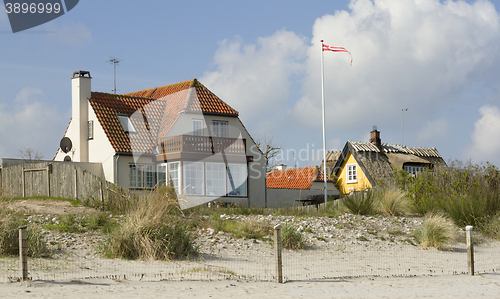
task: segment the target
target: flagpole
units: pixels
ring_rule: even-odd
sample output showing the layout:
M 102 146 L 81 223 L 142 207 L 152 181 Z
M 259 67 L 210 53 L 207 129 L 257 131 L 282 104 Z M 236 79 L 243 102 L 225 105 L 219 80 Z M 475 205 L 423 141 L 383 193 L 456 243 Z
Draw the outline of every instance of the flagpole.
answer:
M 325 108 L 324 87 L 324 75 L 323 46 L 323 40 L 321 40 L 321 69 L 322 97 L 322 114 L 323 136 L 323 166 L 324 172 L 323 170 L 324 182 L 324 201 L 326 204 L 327 200 L 327 178 L 326 157 L 326 141 L 325 114 Z

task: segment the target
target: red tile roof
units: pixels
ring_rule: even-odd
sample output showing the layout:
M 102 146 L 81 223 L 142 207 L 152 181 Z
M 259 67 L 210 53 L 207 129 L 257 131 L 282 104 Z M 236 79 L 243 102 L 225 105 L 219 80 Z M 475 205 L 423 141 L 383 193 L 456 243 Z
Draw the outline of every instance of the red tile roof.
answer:
M 93 92 L 89 101 L 109 141 L 116 152 L 130 152 L 153 153 L 159 136 L 165 136 L 177 119 L 180 113 L 188 111 L 199 112 L 206 114 L 214 114 L 238 117 L 238 112 L 225 103 L 194 78 L 188 81 L 150 89 L 129 93 L 123 95 Z M 118 119 L 117 114 L 128 115 L 137 133 L 126 134 Z
M 318 167 L 314 166 L 315 167 L 293 168 L 281 170 L 274 170 L 268 173 L 266 177 L 266 187 L 276 189 L 310 189 L 314 181 L 323 181 L 323 174 Z M 328 182 L 332 179 L 327 178 Z

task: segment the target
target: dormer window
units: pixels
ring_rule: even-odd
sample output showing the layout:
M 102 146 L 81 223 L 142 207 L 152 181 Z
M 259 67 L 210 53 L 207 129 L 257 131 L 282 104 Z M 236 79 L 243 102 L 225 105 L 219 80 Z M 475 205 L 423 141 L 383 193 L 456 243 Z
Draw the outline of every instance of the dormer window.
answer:
M 404 169 L 405 172 L 410 174 L 411 175 L 415 176 L 422 172 L 423 172 L 429 169 L 428 165 L 420 164 L 405 164 L 403 169 Z
M 136 131 L 131 121 L 129 116 L 125 114 L 117 114 L 117 117 L 123 129 L 126 134 L 136 133 Z

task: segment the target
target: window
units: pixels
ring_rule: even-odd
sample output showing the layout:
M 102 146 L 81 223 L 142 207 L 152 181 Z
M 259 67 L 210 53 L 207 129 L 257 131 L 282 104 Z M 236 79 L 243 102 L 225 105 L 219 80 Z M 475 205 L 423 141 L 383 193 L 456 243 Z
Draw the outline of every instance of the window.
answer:
M 204 195 L 204 162 L 183 162 L 183 178 L 185 194 L 192 195 Z
M 192 120 L 192 134 L 196 136 L 203 136 L 203 131 L 202 120 Z
M 169 162 L 168 165 L 168 170 L 169 184 L 171 184 L 175 189 L 178 194 L 180 193 L 180 162 Z
M 217 196 L 221 196 L 226 195 L 226 169 L 224 163 L 211 163 L 207 162 L 205 166 L 206 166 L 206 195 Z
M 227 181 L 228 179 L 228 196 L 247 196 L 247 164 L 228 164 Z
M 117 117 L 122 127 L 126 134 L 135 133 L 136 133 L 136 131 L 128 115 L 117 115 Z
M 346 167 L 346 182 L 349 183 L 356 183 L 357 181 L 357 164 L 347 164 Z
M 407 173 L 414 175 L 416 175 L 421 172 L 424 172 L 428 168 L 424 166 L 410 165 L 405 165 L 404 167 L 404 171 Z
M 94 125 L 92 120 L 90 121 L 88 121 L 88 140 L 93 140 L 94 136 L 93 135 L 94 128 L 93 124 Z
M 130 178 L 130 188 L 135 189 L 152 189 L 154 186 L 154 165 L 146 164 L 129 164 Z
M 157 164 L 157 183 L 159 186 L 167 184 L 166 179 L 166 168 L 167 164 L 165 163 L 161 164 Z
M 213 137 L 228 137 L 227 126 L 227 122 L 225 121 L 212 121 L 212 129 Z

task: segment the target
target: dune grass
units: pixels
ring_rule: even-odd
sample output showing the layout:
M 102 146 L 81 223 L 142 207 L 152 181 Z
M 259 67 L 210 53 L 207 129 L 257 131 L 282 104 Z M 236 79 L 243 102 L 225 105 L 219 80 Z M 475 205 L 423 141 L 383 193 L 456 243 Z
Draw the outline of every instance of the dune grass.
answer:
M 110 258 L 158 260 L 180 259 L 197 253 L 197 248 L 194 242 L 194 236 L 190 231 L 187 222 L 182 219 L 181 214 L 177 201 L 169 192 L 167 187 L 160 187 L 155 190 L 147 194 L 142 200 L 130 202 L 127 207 L 127 212 L 122 222 L 106 236 L 107 237 L 100 247 L 100 252 Z
M 295 226 L 291 224 L 285 223 L 281 229 L 281 233 L 282 247 L 286 249 L 301 249 L 305 248 L 305 241 L 303 236 L 301 232 L 299 232 Z
M 443 249 L 447 247 L 454 239 L 454 233 L 453 228 L 450 221 L 447 220 L 443 214 L 439 213 L 430 213 L 425 215 L 423 224 L 421 229 L 414 231 L 413 235 L 418 243 L 424 248 L 433 247 L 439 249 Z
M 404 215 L 408 213 L 410 209 L 410 202 L 407 196 L 406 192 L 394 186 L 392 186 L 382 191 L 377 193 L 377 198 L 375 206 L 377 211 L 382 214 L 390 216 L 399 216 Z

